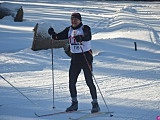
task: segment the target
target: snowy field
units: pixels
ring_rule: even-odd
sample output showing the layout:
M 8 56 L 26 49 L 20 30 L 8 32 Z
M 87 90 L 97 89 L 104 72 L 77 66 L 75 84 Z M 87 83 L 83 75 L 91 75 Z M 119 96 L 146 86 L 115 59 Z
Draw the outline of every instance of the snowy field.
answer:
M 33 39 L 33 29 L 36 23 L 47 23 L 57 27 L 56 29 L 61 30 L 70 25 L 70 16 L 72 12 L 81 12 L 83 23 L 90 26 L 92 30 L 92 46 L 94 54 L 93 73 L 104 97 L 110 111 L 113 111 L 113 117 L 103 116 L 89 118 L 86 120 L 156 120 L 156 116 L 160 116 L 160 2 L 106 2 L 54 0 L 39 0 L 37 3 L 37 0 L 11 0 L 5 1 L 1 0 L 1 2 L 16 3 L 14 4 L 22 5 L 24 10 L 24 22 L 13 22 L 12 17 L 6 17 L 0 21 L 0 74 L 26 96 L 32 101 L 30 101 L 23 96 L 0 77 L 0 120 L 66 120 L 70 117 L 75 118 L 79 117 L 85 114 L 84 112 L 80 113 L 71 113 L 39 118 L 34 115 L 35 112 L 40 113 L 51 113 L 65 110 L 71 104 L 68 86 L 68 71 L 70 63 L 70 58 L 64 53 L 63 49 L 54 49 L 54 105 L 53 102 L 52 66 L 51 57 L 51 50 L 32 51 L 31 47 Z M 78 79 L 77 87 L 78 91 L 79 109 L 84 109 L 90 112 L 91 106 L 91 97 L 82 72 Z M 108 111 L 99 92 L 97 88 L 98 94 L 98 100 L 102 111 Z M 134 42 L 137 42 L 137 51 L 134 50 Z M 53 105 L 57 108 L 52 109 Z

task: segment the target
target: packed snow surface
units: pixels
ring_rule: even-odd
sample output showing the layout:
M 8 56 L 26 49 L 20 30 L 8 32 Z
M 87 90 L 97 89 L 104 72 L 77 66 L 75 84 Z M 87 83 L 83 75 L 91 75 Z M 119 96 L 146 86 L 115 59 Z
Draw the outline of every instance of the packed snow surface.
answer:
M 93 67 L 93 73 L 96 79 L 97 84 L 101 91 L 109 109 L 109 111 L 113 111 L 113 117 L 103 116 L 89 118 L 86 120 L 156 120 L 156 116 L 160 116 L 160 10 L 160 2 L 117 2 L 105 1 L 107 2 L 63 0 L 39 0 L 29 0 L 25 1 L 21 0 L 2 0 L 1 3 L 4 2 L 11 3 L 14 5 L 22 6 L 24 10 L 24 22 L 14 22 L 12 17 L 8 16 L 0 20 L 0 75 L 4 77 L 5 79 L 0 78 L 0 120 L 66 120 L 70 117 L 77 118 L 85 114 L 90 112 L 91 106 L 91 97 L 83 75 L 83 70 L 78 79 L 77 85 L 79 105 L 79 109 L 87 110 L 84 112 L 63 114 L 39 118 L 35 116 L 34 112 L 41 114 L 63 111 L 70 105 L 71 101 L 68 86 L 68 72 L 70 64 L 70 58 L 64 53 L 63 49 L 54 49 L 53 56 L 53 70 L 54 74 L 52 80 L 52 59 L 51 50 L 47 50 L 33 51 L 30 49 L 33 41 L 33 29 L 36 23 L 44 23 L 48 26 L 53 26 L 55 30 L 60 31 L 69 26 L 70 24 L 70 16 L 72 12 L 81 12 L 83 24 L 86 24 L 90 26 L 92 31 L 92 46 L 94 58 Z M 108 111 L 104 102 L 98 89 L 98 99 L 102 112 Z M 137 45 L 137 51 L 135 51 L 135 42 Z M 46 30 L 46 25 L 45 27 L 41 29 Z

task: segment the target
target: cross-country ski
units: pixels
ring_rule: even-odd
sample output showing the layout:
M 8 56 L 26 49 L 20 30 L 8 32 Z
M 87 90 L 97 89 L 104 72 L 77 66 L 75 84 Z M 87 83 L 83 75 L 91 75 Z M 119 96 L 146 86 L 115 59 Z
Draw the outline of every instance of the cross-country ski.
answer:
M 80 116 L 82 117 L 75 118 L 69 117 L 70 120 L 87 120 L 89 118 L 95 117 L 93 118 L 100 117 L 104 117 L 108 116 L 112 117 L 113 116 L 112 113 L 114 112 L 98 112 L 96 113 L 90 113 Z
M 38 117 L 42 117 L 51 116 L 63 114 L 77 113 L 84 113 L 82 112 L 86 113 L 84 112 L 88 110 L 76 110 L 78 111 L 73 111 L 67 112 L 65 111 L 55 112 L 43 114 L 38 114 L 40 113 L 35 112 L 35 115 Z
M 54 116 L 54 115 L 67 114 L 67 113 L 72 113 L 72 112 L 65 112 L 65 111 L 62 111 L 62 112 L 48 113 L 48 114 L 39 114 L 35 112 L 35 114 L 38 117 Z M 73 111 L 74 112 L 74 111 Z

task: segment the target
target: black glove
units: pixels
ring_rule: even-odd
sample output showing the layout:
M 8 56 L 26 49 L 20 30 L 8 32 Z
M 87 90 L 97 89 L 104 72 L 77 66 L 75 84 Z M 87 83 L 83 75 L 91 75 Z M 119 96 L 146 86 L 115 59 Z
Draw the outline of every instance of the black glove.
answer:
M 53 36 L 57 33 L 55 33 L 53 28 L 51 26 L 48 30 L 48 34 Z
M 77 35 L 79 36 L 74 36 L 74 38 L 75 38 L 77 42 L 82 42 L 82 35 Z

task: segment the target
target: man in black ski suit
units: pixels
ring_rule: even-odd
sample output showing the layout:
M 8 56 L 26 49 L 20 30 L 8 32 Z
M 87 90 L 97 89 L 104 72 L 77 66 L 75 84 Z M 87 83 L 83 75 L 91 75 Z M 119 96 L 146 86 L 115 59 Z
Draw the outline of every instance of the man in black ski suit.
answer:
M 83 69 L 85 79 L 88 87 L 89 87 L 91 96 L 92 96 L 92 106 L 91 113 L 99 112 L 100 110 L 100 108 L 97 101 L 97 95 L 96 88 L 93 82 L 92 75 L 92 65 L 93 59 L 91 47 L 91 31 L 89 26 L 85 25 L 82 24 L 82 21 L 80 13 L 72 13 L 71 18 L 71 26 L 65 28 L 62 32 L 58 33 L 55 33 L 53 28 L 49 28 L 48 31 L 49 34 L 53 36 L 51 37 L 55 40 L 60 40 L 67 39 L 69 40 L 70 48 L 71 54 L 72 52 L 71 59 L 71 63 L 69 71 L 69 88 L 72 100 L 72 102 L 71 106 L 66 109 L 66 112 L 73 111 L 77 111 L 78 109 L 78 105 L 77 94 L 76 85 L 77 79 L 80 73 L 81 69 Z

